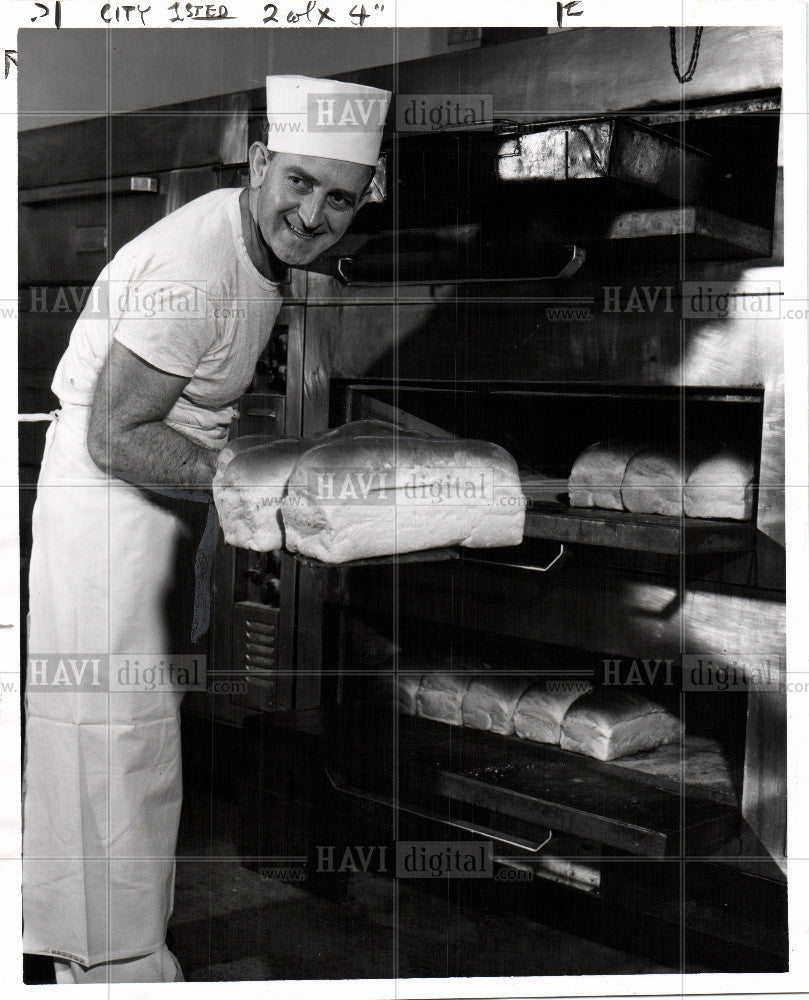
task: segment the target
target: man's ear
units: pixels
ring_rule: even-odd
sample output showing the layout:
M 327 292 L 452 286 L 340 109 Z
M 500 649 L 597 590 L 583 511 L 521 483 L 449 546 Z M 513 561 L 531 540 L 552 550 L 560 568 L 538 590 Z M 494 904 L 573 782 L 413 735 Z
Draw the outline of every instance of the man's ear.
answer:
M 365 205 L 373 202 L 377 200 L 374 196 L 371 183 L 370 182 L 357 202 L 355 211 L 357 211 Z
M 272 159 L 273 154 L 262 141 L 255 141 L 251 146 L 248 153 L 248 159 L 250 175 L 250 187 L 255 189 L 260 187 L 269 164 Z
M 380 157 L 378 162 L 376 168 L 371 168 L 370 176 L 357 204 L 357 210 L 367 203 L 380 203 L 385 201 L 386 195 L 386 162 L 384 157 Z

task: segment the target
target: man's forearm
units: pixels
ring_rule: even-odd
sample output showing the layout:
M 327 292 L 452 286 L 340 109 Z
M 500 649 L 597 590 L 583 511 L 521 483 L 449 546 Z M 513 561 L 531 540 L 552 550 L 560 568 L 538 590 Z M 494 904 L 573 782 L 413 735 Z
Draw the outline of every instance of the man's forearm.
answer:
M 131 482 L 146 486 L 161 486 L 177 489 L 193 487 L 209 489 L 216 466 L 216 451 L 205 447 L 162 422 L 155 421 L 142 424 L 108 436 L 104 446 L 90 447 L 93 460 L 105 471 Z

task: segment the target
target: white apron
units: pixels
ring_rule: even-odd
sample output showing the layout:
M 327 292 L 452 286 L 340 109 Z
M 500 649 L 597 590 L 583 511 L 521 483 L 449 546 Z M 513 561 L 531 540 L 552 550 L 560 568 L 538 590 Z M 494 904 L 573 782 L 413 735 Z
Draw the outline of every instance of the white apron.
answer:
M 31 684 L 29 667 L 23 813 L 23 891 L 24 951 L 60 957 L 86 966 L 144 955 L 162 947 L 173 903 L 176 839 L 181 805 L 180 690 L 105 691 L 106 676 L 88 690 L 89 673 L 79 685 L 48 686 Z M 194 588 L 194 557 L 205 513 L 205 505 L 159 498 L 104 474 L 94 465 L 85 446 L 88 407 L 65 406 L 48 431 L 33 517 L 33 546 L 30 571 L 31 627 L 28 658 L 46 657 L 51 668 L 55 657 L 98 658 L 110 653 L 140 658 L 199 651 L 189 640 Z

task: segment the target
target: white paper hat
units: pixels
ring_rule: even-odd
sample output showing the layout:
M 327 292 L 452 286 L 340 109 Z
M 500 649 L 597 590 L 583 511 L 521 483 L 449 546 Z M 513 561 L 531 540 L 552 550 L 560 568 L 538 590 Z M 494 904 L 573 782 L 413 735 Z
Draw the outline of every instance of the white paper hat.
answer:
M 325 157 L 373 166 L 377 164 L 385 119 L 392 94 L 386 90 L 332 80 L 290 75 L 267 76 L 268 148 L 277 152 Z

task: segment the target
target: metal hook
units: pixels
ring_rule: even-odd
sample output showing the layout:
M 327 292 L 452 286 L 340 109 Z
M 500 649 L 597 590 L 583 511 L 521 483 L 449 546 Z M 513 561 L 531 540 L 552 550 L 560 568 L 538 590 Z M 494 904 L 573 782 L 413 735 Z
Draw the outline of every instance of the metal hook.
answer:
M 560 549 L 556 556 L 544 567 L 535 567 L 536 570 L 540 572 L 547 572 L 562 558 L 565 552 L 564 543 L 560 543 Z
M 560 543 L 559 551 L 551 561 L 547 565 L 543 567 L 527 564 L 518 564 L 509 562 L 465 557 L 466 560 L 470 562 L 483 563 L 487 565 L 494 565 L 517 569 L 539 572 L 548 572 L 563 556 L 565 552 L 565 548 L 564 543 Z
M 521 846 L 523 849 L 531 851 L 533 853 L 537 853 L 550 843 L 553 838 L 553 831 L 549 831 L 548 835 L 542 843 L 538 844 L 528 844 L 527 842 L 520 844 L 516 844 L 513 846 Z M 494 855 L 493 860 L 501 863 L 507 862 L 508 859 L 495 856 Z
M 337 262 L 336 269 L 337 277 L 347 286 L 351 284 L 351 279 L 343 272 L 343 265 L 346 263 L 351 264 L 354 262 L 352 257 L 340 257 Z

